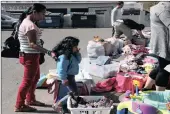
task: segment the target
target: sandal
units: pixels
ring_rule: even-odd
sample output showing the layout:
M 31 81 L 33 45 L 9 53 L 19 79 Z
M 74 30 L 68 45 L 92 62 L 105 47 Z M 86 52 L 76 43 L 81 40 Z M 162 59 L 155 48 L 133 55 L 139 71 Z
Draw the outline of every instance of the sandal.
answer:
M 30 102 L 26 102 L 26 105 L 37 106 L 46 106 L 46 104 L 39 101 L 32 101 Z
M 28 105 L 24 105 L 19 108 L 15 108 L 14 111 L 17 112 L 33 112 L 37 111 L 37 109 L 29 106 Z

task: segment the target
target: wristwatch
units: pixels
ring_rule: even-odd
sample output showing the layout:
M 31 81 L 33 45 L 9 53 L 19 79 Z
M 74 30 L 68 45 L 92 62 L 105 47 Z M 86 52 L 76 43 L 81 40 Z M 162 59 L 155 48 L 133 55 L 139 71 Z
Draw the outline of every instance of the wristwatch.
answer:
M 51 55 L 51 51 L 47 51 L 47 53 L 50 57 Z

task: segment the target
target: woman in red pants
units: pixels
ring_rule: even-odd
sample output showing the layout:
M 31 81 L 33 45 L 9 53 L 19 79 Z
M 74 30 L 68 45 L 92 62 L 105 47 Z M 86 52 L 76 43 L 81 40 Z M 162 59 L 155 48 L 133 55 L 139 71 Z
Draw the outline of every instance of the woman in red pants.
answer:
M 30 106 L 33 106 L 31 105 L 38 106 L 45 106 L 45 104 L 38 101 L 36 101 L 35 94 L 36 85 L 39 79 L 40 75 L 40 71 L 39 62 L 40 52 L 42 53 L 46 53 L 50 56 L 54 57 L 55 56 L 53 52 L 50 51 L 45 49 L 41 46 L 40 39 L 41 33 L 40 29 L 36 26 L 35 22 L 37 22 L 44 19 L 46 11 L 46 7 L 44 5 L 37 3 L 35 3 L 26 11 L 20 16 L 18 36 L 20 44 L 20 56 L 19 58 L 20 62 L 24 67 L 24 74 L 22 82 L 19 88 L 16 103 L 14 112 L 29 112 L 36 111 L 36 109 Z

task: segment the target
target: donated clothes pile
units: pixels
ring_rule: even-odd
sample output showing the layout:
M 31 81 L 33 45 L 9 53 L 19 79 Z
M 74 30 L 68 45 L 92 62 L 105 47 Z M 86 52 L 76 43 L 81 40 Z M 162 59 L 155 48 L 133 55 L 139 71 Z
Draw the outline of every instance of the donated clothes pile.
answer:
M 132 80 L 139 80 L 141 83 L 139 89 L 141 89 L 145 83 L 148 75 L 151 70 L 157 66 L 158 61 L 155 57 L 149 56 L 145 56 L 150 53 L 149 52 L 150 50 L 144 46 L 148 45 L 146 40 L 144 41 L 136 34 L 134 33 L 133 37 L 136 37 L 136 41 L 138 40 L 137 44 L 136 45 L 132 44 L 130 45 L 124 46 L 123 41 L 122 39 L 110 38 L 103 39 L 98 36 L 94 36 L 92 40 L 88 42 L 87 49 L 87 53 L 88 57 L 87 58 L 83 58 L 81 63 L 80 66 L 80 72 L 82 72 L 77 75 L 80 77 L 84 76 L 82 77 L 86 78 L 86 76 L 91 79 L 95 77 L 97 77 L 103 79 L 103 81 L 98 82 L 93 88 L 92 86 L 92 91 L 99 92 L 105 92 L 113 90 L 117 92 L 124 92 L 127 90 L 131 90 Z M 148 31 L 143 35 L 147 35 L 148 40 L 150 36 L 149 32 Z M 117 61 L 117 58 L 121 57 L 124 56 L 124 59 Z M 124 52 L 129 52 L 125 54 Z

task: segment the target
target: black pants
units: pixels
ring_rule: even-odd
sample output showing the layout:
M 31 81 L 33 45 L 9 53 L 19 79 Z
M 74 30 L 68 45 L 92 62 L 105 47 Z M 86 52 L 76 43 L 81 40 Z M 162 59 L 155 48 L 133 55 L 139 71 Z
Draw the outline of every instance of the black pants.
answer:
M 71 75 L 68 75 L 67 80 L 68 78 L 68 83 L 69 83 L 67 87 L 68 87 L 68 89 L 76 94 L 78 94 L 78 90 L 77 85 L 75 80 L 75 76 Z
M 154 80 L 155 80 L 155 82 L 157 86 L 166 87 L 168 84 L 170 73 L 163 69 L 169 64 L 170 64 L 170 61 L 165 60 L 164 58 L 158 57 L 159 65 L 159 66 L 152 70 L 149 76 Z

